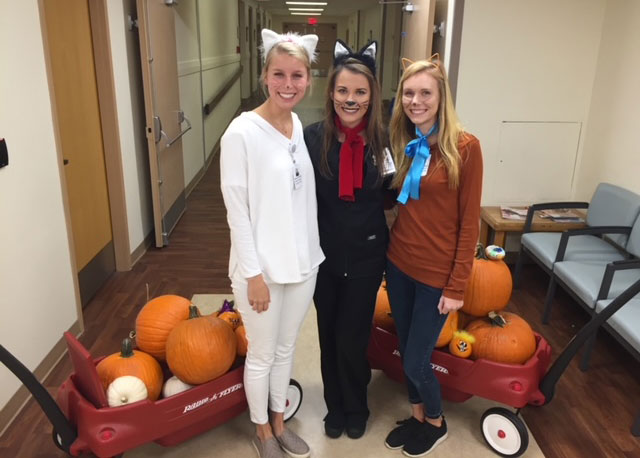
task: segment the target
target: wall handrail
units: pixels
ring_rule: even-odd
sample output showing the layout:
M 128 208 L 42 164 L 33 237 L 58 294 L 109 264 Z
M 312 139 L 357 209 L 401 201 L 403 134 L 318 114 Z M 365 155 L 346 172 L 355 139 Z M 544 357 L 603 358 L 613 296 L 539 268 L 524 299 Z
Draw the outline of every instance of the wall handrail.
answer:
M 205 117 L 212 113 L 215 108 L 226 94 L 240 77 L 243 69 L 242 65 L 239 66 L 234 73 L 225 84 L 218 92 L 214 97 L 213 97 L 204 105 L 203 110 Z

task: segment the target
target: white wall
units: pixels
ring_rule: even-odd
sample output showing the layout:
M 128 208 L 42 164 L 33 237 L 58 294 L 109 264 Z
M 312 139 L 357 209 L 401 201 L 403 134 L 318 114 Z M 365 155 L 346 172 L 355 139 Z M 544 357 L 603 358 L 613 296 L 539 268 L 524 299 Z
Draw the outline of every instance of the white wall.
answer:
M 139 46 L 137 30 L 128 30 L 127 16 L 137 17 L 135 0 L 123 0 L 107 2 L 115 91 L 125 192 L 127 217 L 129 229 L 130 248 L 132 252 L 143 243 L 144 239 L 153 229 L 153 219 L 148 150 L 145 132 L 144 100 L 143 95 Z
M 17 2 L 2 0 L 0 4 L 0 61 L 3 67 L 0 82 L 0 136 L 6 139 L 9 150 L 9 166 L 0 169 L 0 315 L 0 343 L 22 361 L 30 370 L 34 369 L 78 318 L 74 280 L 64 211 L 59 157 L 56 148 L 41 29 L 37 1 Z M 4 366 L 0 364 L 0 410 L 22 384 Z
M 539 140 L 548 145 L 550 132 L 565 122 L 566 129 L 554 133 L 561 141 L 551 142 L 551 146 L 565 145 L 565 149 L 555 153 L 558 157 L 578 159 L 582 148 L 584 134 L 569 147 L 577 124 L 585 133 L 596 69 L 606 0 L 562 0 L 542 0 L 535 2 L 504 0 L 486 0 L 482 2 L 465 1 L 457 97 L 457 109 L 464 126 L 479 138 L 483 149 L 485 166 L 483 204 L 515 203 L 509 193 L 528 193 L 530 201 L 546 200 L 548 187 L 558 184 L 542 175 L 529 186 L 519 185 L 504 191 L 505 178 L 517 179 L 522 168 L 529 164 L 541 167 L 540 153 L 549 153 L 536 148 L 513 168 L 502 166 L 512 153 L 520 154 L 534 142 Z M 527 132 L 520 144 L 507 144 L 500 138 L 507 126 L 516 130 L 520 124 L 506 124 L 505 120 L 520 123 Z M 563 188 L 564 195 L 555 197 L 567 199 L 572 197 L 571 182 L 574 170 L 563 173 L 561 183 L 569 183 L 568 191 Z M 546 170 L 552 172 L 556 171 L 554 159 L 547 157 Z M 519 177 L 532 180 L 533 175 L 529 173 Z M 509 133 L 509 139 L 519 138 Z
M 577 177 L 576 198 L 580 200 L 589 200 L 599 182 L 610 182 L 640 193 L 640 148 L 637 138 L 637 132 L 640 121 L 640 55 L 638 47 L 640 43 L 640 3 L 636 0 L 609 0 L 606 7 L 600 51 L 598 58 L 590 112 L 581 162 Z

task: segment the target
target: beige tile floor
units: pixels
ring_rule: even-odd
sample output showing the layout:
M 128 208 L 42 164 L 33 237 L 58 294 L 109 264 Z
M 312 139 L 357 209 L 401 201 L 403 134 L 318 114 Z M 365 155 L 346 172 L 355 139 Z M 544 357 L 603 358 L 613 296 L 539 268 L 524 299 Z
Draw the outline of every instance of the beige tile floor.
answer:
M 323 434 L 322 419 L 326 411 L 322 396 L 322 385 L 319 367 L 319 349 L 317 340 L 316 315 L 312 307 L 305 320 L 297 345 L 293 377 L 299 381 L 303 388 L 304 398 L 300 409 L 294 418 L 287 425 L 306 439 L 312 449 L 312 456 L 316 458 L 377 457 L 402 457 L 400 451 L 387 450 L 382 441 L 397 419 L 405 418 L 410 414 L 404 386 L 389 379 L 379 371 L 374 371 L 369 390 L 371 416 L 366 433 L 361 439 L 353 440 L 344 436 L 338 439 L 329 439 Z M 142 446 L 126 453 L 125 458 L 165 457 L 170 458 L 186 457 L 195 458 L 215 457 L 220 458 L 257 457 L 256 453 L 249 441 L 254 432 L 247 411 L 227 423 L 172 448 L 165 448 L 153 443 Z M 447 458 L 487 458 L 496 456 L 484 443 L 479 426 L 482 413 L 497 403 L 474 397 L 463 403 L 445 403 L 445 411 L 449 428 L 449 437 L 429 456 Z M 193 302 L 200 307 L 203 314 L 210 313 L 218 309 L 225 295 L 194 295 Z M 530 434 L 529 449 L 521 456 L 531 458 L 544 456 Z

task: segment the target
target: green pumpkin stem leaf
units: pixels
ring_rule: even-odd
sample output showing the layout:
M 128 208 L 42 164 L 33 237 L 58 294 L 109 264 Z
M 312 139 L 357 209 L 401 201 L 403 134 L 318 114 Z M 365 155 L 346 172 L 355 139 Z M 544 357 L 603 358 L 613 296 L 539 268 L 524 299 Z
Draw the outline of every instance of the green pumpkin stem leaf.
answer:
M 187 319 L 191 319 L 200 317 L 201 315 L 198 308 L 194 305 L 190 305 L 189 308 L 189 318 Z
M 120 357 L 124 358 L 128 358 L 134 356 L 133 349 L 132 341 L 131 339 L 127 337 L 127 338 L 123 339 L 121 346 L 121 352 Z
M 488 313 L 488 316 L 492 324 L 493 325 L 501 327 L 505 327 L 507 323 L 507 322 L 504 317 L 500 315 L 493 311 L 492 311 Z

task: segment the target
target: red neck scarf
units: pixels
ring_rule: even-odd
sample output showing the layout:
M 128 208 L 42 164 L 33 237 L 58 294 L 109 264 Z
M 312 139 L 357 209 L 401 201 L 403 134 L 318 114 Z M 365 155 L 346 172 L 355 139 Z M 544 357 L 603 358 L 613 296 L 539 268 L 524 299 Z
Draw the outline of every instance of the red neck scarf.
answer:
M 337 114 L 335 117 L 335 124 L 339 131 L 345 134 L 345 139 L 341 147 L 339 155 L 339 198 L 346 201 L 355 201 L 354 190 L 362 188 L 363 174 L 364 150 L 364 139 L 358 134 L 366 127 L 367 123 L 366 116 L 355 128 L 350 128 L 343 126 Z

